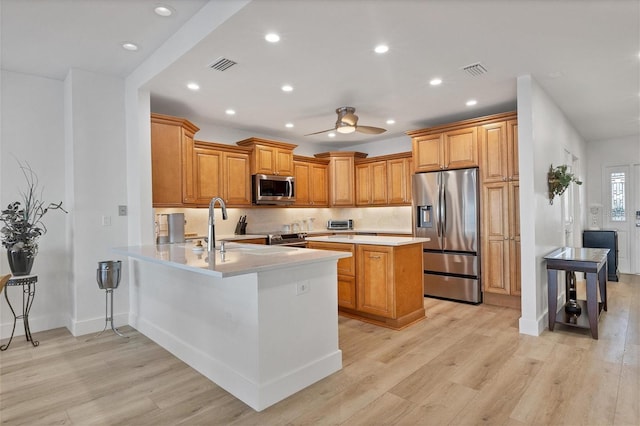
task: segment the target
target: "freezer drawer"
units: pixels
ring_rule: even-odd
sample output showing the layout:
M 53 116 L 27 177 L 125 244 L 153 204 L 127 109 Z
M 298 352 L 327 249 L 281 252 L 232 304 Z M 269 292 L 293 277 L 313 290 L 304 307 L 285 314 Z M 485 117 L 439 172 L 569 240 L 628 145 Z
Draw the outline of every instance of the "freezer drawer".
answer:
M 477 279 L 454 277 L 450 276 L 430 274 L 426 273 L 424 276 L 424 292 L 425 296 L 429 296 L 438 297 L 474 303 L 481 303 L 481 298 L 480 284 Z
M 473 254 L 457 254 L 428 252 L 423 252 L 424 268 L 425 271 L 439 272 L 444 273 L 478 277 L 478 256 Z

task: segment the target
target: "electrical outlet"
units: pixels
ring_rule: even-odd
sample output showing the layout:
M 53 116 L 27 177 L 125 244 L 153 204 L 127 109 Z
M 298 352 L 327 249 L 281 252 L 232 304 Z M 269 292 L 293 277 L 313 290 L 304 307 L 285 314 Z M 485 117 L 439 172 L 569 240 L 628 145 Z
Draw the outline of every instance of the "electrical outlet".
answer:
M 127 216 L 127 206 L 125 205 L 119 205 L 118 208 L 118 215 L 121 216 Z
M 296 283 L 296 295 L 300 295 L 306 293 L 308 293 L 310 289 L 310 284 L 307 280 Z

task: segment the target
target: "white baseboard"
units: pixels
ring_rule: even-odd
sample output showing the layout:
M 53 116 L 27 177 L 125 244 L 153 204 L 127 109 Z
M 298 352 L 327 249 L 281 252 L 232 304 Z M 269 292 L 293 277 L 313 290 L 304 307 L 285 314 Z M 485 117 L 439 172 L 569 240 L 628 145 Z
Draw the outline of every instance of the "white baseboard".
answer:
M 90 319 L 78 321 L 71 320 L 66 325 L 72 335 L 76 337 L 92 333 L 96 333 L 102 331 L 105 326 L 105 317 L 99 317 Z M 114 314 L 113 323 L 116 328 L 123 326 L 128 325 L 129 313 L 120 313 L 118 314 Z M 110 323 L 106 327 L 111 328 Z

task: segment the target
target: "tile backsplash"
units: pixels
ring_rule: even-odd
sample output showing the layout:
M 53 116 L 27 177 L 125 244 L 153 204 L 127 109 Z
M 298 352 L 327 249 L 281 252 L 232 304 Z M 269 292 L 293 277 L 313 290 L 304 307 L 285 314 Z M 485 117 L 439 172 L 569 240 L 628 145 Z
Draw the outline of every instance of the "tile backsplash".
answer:
M 216 235 L 233 235 L 238 220 L 242 215 L 247 215 L 247 234 L 263 234 L 281 232 L 285 232 L 285 224 L 293 228 L 293 224 L 297 223 L 295 230 L 309 231 L 309 223 L 312 223 L 312 230 L 317 231 L 325 230 L 328 219 L 336 219 L 340 220 L 353 219 L 356 230 L 398 232 L 411 232 L 411 206 L 385 207 L 351 208 L 285 208 L 281 207 L 267 208 L 227 208 L 228 220 L 222 220 L 221 209 L 216 205 L 215 214 Z M 185 233 L 203 236 L 207 234 L 208 208 L 156 208 L 153 213 L 157 214 L 181 212 L 185 214 Z

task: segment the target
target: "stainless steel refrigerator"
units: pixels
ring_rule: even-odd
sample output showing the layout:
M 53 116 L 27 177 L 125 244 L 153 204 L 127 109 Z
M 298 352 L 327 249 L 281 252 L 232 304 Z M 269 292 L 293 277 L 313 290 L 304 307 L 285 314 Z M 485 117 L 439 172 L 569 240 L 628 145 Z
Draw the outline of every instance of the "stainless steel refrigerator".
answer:
M 413 178 L 413 216 L 414 236 L 432 239 L 423 245 L 424 267 L 424 295 L 445 298 L 474 303 L 482 302 L 480 277 L 478 168 L 467 169 L 439 171 L 415 174 Z

